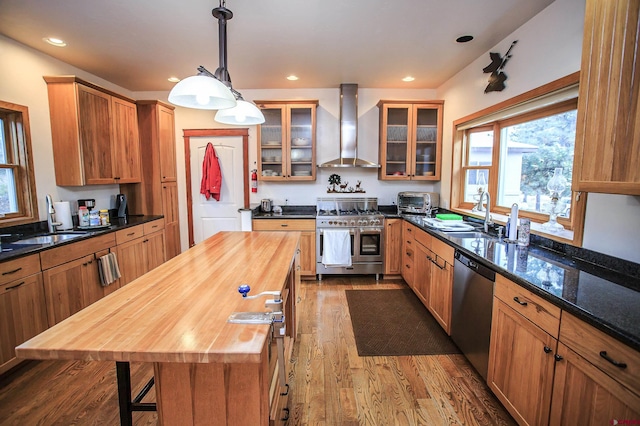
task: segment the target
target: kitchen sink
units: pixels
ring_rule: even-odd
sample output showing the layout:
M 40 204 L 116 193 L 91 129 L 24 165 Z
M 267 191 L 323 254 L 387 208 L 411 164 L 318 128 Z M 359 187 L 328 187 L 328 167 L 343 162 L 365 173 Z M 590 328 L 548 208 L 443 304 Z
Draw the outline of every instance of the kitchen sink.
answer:
M 447 232 L 446 234 L 451 237 L 463 239 L 496 239 L 496 237 L 482 232 L 474 231 L 470 231 L 468 232 Z
M 60 242 L 81 237 L 86 235 L 86 233 L 55 233 L 57 234 L 52 234 L 30 237 L 17 241 L 18 244 L 47 244 Z

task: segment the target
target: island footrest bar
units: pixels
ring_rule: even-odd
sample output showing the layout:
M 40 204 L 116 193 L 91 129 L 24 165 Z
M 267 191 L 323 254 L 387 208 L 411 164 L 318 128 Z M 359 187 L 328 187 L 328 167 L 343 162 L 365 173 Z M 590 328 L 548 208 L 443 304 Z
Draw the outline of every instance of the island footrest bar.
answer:
M 118 392 L 120 416 L 120 422 L 121 426 L 133 426 L 132 415 L 133 411 L 157 411 L 157 407 L 156 403 L 142 403 L 140 402 L 154 385 L 154 377 L 152 377 L 133 400 L 131 400 L 131 385 L 130 366 L 129 362 L 116 362 Z

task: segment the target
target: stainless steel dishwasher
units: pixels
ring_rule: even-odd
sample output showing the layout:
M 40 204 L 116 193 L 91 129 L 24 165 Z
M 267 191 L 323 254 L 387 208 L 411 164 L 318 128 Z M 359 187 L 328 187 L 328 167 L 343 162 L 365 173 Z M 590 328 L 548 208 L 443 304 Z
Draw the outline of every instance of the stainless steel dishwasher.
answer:
M 495 279 L 495 272 L 488 268 L 476 262 L 457 250 L 455 254 L 452 304 L 451 337 L 473 366 L 486 380 L 487 376 L 492 312 L 493 292 Z

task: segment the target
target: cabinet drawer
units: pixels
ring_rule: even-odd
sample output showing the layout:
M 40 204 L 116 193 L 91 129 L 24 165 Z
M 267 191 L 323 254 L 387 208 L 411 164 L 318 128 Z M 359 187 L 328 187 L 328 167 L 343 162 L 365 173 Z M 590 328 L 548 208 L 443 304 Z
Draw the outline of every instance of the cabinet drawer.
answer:
M 256 219 L 252 221 L 253 231 L 259 231 L 315 231 L 315 219 Z
M 40 255 L 41 266 L 43 271 L 70 261 L 92 254 L 98 251 L 106 249 L 115 245 L 115 238 L 114 233 L 108 233 L 68 244 L 41 252 Z
M 431 248 L 432 241 L 433 237 L 431 235 L 424 231 L 418 228 L 413 228 L 415 229 L 414 233 L 415 233 L 414 237 L 417 242 L 428 248 Z
M 496 275 L 495 289 L 494 294 L 509 306 L 552 336 L 557 338 L 560 324 L 560 308 L 554 305 L 504 277 L 501 275 Z
M 139 225 L 127 228 L 122 230 L 116 231 L 116 241 L 117 245 L 119 245 L 140 237 L 144 236 L 144 225 Z
M 147 235 L 151 233 L 155 232 L 159 230 L 164 229 L 164 219 L 160 219 L 158 220 L 154 220 L 154 221 L 143 224 L 143 229 L 144 235 Z
M 560 340 L 584 358 L 609 375 L 640 395 L 640 353 L 603 332 L 570 314 L 563 311 L 560 329 Z M 613 362 L 626 364 L 626 367 L 616 366 Z
M 40 272 L 40 258 L 38 254 L 35 254 L 1 263 L 0 264 L 0 285 Z
M 435 255 L 437 255 L 440 259 L 444 259 L 448 263 L 452 265 L 454 264 L 454 253 L 455 251 L 453 247 L 441 241 L 436 238 L 432 238 L 431 245 L 431 249 Z
M 404 241 L 408 238 L 415 239 L 414 235 L 416 232 L 417 228 L 413 225 L 405 221 L 403 223 L 402 233 Z

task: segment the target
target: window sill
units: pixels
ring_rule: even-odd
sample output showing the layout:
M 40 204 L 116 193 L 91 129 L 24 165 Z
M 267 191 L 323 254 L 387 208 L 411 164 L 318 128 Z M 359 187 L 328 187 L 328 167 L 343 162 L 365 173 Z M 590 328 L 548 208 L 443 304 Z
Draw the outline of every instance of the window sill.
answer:
M 542 229 L 542 225 L 543 224 L 531 221 L 531 233 L 556 241 L 574 245 L 574 232 L 566 229 L 560 233 L 551 233 L 547 232 Z M 483 220 L 485 217 L 484 213 L 482 214 L 464 209 L 449 209 L 452 211 Z M 509 216 L 491 212 L 491 218 L 494 223 L 505 226 Z

